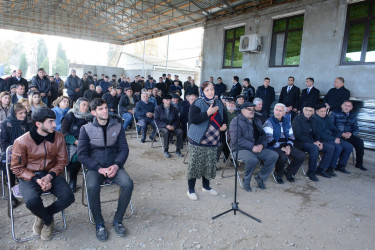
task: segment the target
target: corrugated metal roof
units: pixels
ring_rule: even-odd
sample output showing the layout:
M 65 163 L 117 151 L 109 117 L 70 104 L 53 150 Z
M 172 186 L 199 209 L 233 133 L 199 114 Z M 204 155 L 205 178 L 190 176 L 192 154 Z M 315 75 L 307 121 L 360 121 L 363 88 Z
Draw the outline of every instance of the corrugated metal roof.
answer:
M 68 37 L 120 44 L 125 44 L 155 37 L 196 27 L 203 26 L 206 21 L 231 15 L 239 14 L 247 11 L 295 0 L 193 0 L 189 1 L 183 0 L 148 0 L 144 1 L 134 0 L 58 0 L 1 0 L 0 5 L 0 28 L 36 33 Z

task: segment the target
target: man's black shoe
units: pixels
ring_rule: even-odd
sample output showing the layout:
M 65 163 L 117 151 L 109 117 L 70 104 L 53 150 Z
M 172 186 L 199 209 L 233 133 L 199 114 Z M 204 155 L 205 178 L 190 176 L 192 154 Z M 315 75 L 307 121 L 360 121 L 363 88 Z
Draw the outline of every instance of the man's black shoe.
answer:
M 108 234 L 104 226 L 97 226 L 96 232 L 96 236 L 99 241 L 103 242 L 107 241 L 108 237 Z
M 145 143 L 145 139 L 141 139 L 141 142 L 144 143 Z
M 334 171 L 333 168 L 328 168 L 326 172 L 331 176 L 333 177 L 337 176 Z
M 248 192 L 252 192 L 252 190 L 250 186 L 244 186 L 243 189 Z
M 76 191 L 76 181 L 70 180 L 69 184 L 70 188 L 74 194 Z
M 152 137 L 150 134 L 149 138 L 151 141 L 156 142 L 157 141 L 155 137 L 157 136 Z
M 258 186 L 261 190 L 265 190 L 266 188 L 263 180 L 257 175 L 255 177 L 256 182 L 257 180 Z
M 122 223 L 120 222 L 115 223 L 113 225 L 114 229 L 118 236 L 123 236 L 121 237 L 125 236 L 126 230 Z
M 278 184 L 284 184 L 284 182 L 282 178 L 282 176 L 278 175 L 274 173 L 273 172 L 273 176 L 275 180 Z
M 169 153 L 170 152 L 165 151 L 164 154 L 164 155 L 166 158 L 170 158 L 171 157 Z
M 308 171 L 306 174 L 306 176 L 308 176 L 310 180 L 315 181 L 313 182 L 318 182 L 319 180 L 316 176 L 314 172 L 312 171 Z
M 354 166 L 357 168 L 364 171 L 367 171 L 367 168 L 366 168 L 362 165 L 358 166 Z
M 350 172 L 345 169 L 345 167 L 338 165 L 337 166 L 335 170 L 346 174 L 350 174 Z
M 285 170 L 284 172 L 286 179 L 290 182 L 294 182 L 295 180 L 294 176 L 292 174 Z
M 12 201 L 11 199 L 13 209 L 14 209 L 19 206 L 20 203 L 13 195 L 12 193 L 12 199 L 11 197 Z
M 316 174 L 326 178 L 331 178 L 331 174 L 330 176 L 324 169 L 320 169 L 316 171 Z
M 176 154 L 178 157 L 184 157 L 184 155 L 178 150 L 177 149 Z

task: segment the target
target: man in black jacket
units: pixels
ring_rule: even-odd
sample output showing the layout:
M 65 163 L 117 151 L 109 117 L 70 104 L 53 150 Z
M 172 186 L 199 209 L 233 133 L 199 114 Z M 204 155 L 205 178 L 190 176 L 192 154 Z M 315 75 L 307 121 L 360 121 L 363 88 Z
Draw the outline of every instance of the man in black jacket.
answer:
M 328 92 L 324 98 L 324 102 L 326 105 L 327 109 L 330 109 L 330 111 L 339 110 L 341 109 L 341 104 L 345 101 L 350 99 L 350 91 L 344 87 L 344 78 L 342 77 L 337 77 L 334 81 L 334 88 L 331 88 Z
M 22 77 L 23 72 L 21 71 L 23 70 L 18 69 L 16 73 L 16 76 L 9 79 L 8 82 L 9 86 L 14 85 L 23 84 L 25 87 L 25 93 L 29 92 L 28 91 L 28 83 L 26 79 Z
M 172 95 L 165 95 L 163 98 L 163 104 L 155 108 L 154 118 L 158 128 L 164 135 L 163 139 L 164 155 L 167 159 L 171 157 L 168 151 L 169 147 L 169 143 L 171 134 L 175 135 L 177 137 L 176 148 L 176 155 L 180 157 L 184 157 L 183 156 L 180 150 L 183 148 L 183 131 L 179 127 L 179 116 L 178 111 L 171 103 Z
M 278 154 L 274 151 L 266 148 L 268 142 L 267 140 L 267 136 L 262 127 L 260 120 L 254 117 L 254 104 L 246 101 L 241 107 L 241 113 L 231 121 L 229 132 L 230 132 L 230 142 L 231 148 L 234 152 L 238 150 L 238 160 L 245 162 L 245 169 L 243 181 L 244 189 L 249 192 L 252 191 L 250 186 L 251 176 L 255 168 L 259 161 L 264 161 L 264 164 L 259 173 L 255 177 L 259 188 L 263 190 L 266 189 L 265 183 L 272 171 L 278 158 Z M 238 125 L 238 131 L 236 130 Z M 236 152 L 233 153 L 236 155 Z
M 320 142 L 320 138 L 316 124 L 316 120 L 311 117 L 314 113 L 314 105 L 307 103 L 304 104 L 303 112 L 299 115 L 293 120 L 292 125 L 293 130 L 296 141 L 295 142 L 295 147 L 305 152 L 309 153 L 309 165 L 308 170 L 306 174 L 311 180 L 316 182 L 319 181 L 315 174 L 317 170 L 317 172 L 321 175 L 327 178 L 331 178 L 331 176 L 326 172 L 332 159 L 334 152 L 334 147 L 329 144 Z M 317 169 L 317 162 L 320 150 L 324 155 Z
M 90 104 L 91 113 L 95 117 L 93 122 L 82 126 L 80 132 L 77 152 L 79 161 L 87 168 L 87 186 L 90 208 L 92 212 L 96 226 L 96 237 L 101 241 L 105 241 L 109 238 L 104 225 L 104 220 L 101 213 L 100 194 L 100 185 L 103 184 L 104 180 L 108 179 L 120 186 L 121 190 L 116 211 L 113 220 L 113 227 L 118 236 L 124 236 L 126 229 L 122 223 L 125 212 L 130 202 L 133 189 L 133 181 L 126 172 L 123 167 L 129 155 L 129 150 L 122 125 L 109 116 L 108 108 L 106 102 L 102 99 L 96 98 Z
M 269 86 L 270 84 L 270 80 L 267 76 L 264 80 L 263 86 L 259 86 L 256 91 L 255 97 L 258 97 L 262 99 L 263 101 L 263 111 L 268 119 L 270 112 L 270 110 L 271 106 L 275 99 L 275 92 L 273 87 Z
M 116 115 L 118 114 L 118 110 L 119 98 L 117 97 L 117 93 L 116 89 L 111 86 L 108 88 L 109 92 L 105 93 L 102 98 L 106 101 L 108 108 L 110 116 L 111 115 Z
M 39 68 L 36 75 L 32 78 L 32 84 L 36 85 L 42 98 L 43 103 L 47 105 L 48 103 L 48 94 L 49 94 L 51 89 L 50 82 L 48 78 L 45 74 L 45 70 L 43 68 Z
M 240 83 L 239 82 L 239 78 L 238 76 L 234 76 L 233 79 L 233 84 L 231 88 L 228 96 L 235 98 L 239 95 L 240 95 L 242 91 L 242 87 Z
M 300 89 L 294 85 L 295 78 L 293 76 L 289 76 L 288 79 L 288 84 L 282 88 L 278 102 L 281 103 L 289 102 L 291 103 L 293 108 L 292 109 L 295 113 L 299 109 L 300 93 Z
M 302 106 L 305 102 L 312 103 L 312 105 L 317 105 L 319 101 L 320 93 L 320 91 L 316 88 L 314 86 L 314 78 L 310 77 L 306 78 L 306 86 L 307 88 L 302 90 L 301 96 L 300 99 L 300 104 L 298 108 L 301 112 L 303 108 Z
M 128 88 L 124 90 L 125 94 L 121 96 L 119 103 L 119 113 L 122 118 L 124 121 L 123 126 L 126 131 L 132 122 L 134 113 L 134 109 L 138 99 L 137 97 L 133 95 L 133 92 L 131 88 Z

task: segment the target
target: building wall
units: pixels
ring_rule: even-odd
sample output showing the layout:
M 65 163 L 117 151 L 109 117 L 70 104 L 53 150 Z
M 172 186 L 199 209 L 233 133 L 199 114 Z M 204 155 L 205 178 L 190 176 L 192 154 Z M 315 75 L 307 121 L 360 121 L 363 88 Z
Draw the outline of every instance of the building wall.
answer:
M 233 75 L 238 75 L 241 79 L 249 77 L 253 86 L 257 87 L 263 83 L 264 77 L 269 77 L 276 92 L 280 92 L 282 86 L 286 85 L 288 76 L 295 76 L 295 85 L 301 88 L 305 88 L 305 77 L 313 77 L 317 88 L 321 90 L 321 94 L 326 94 L 329 89 L 333 87 L 333 81 L 338 76 L 344 77 L 346 87 L 351 90 L 351 96 L 359 98 L 369 98 L 374 96 L 375 92 L 373 81 L 375 76 L 375 65 L 340 65 L 342 46 L 345 27 L 347 4 L 346 0 L 304 0 L 269 8 L 264 10 L 219 21 L 210 22 L 206 24 L 203 45 L 202 79 L 207 79 L 212 75 L 215 79 L 221 75 L 229 90 Z M 269 62 L 272 33 L 273 17 L 290 13 L 304 10 L 304 23 L 300 59 L 299 67 L 269 67 Z M 260 54 L 244 53 L 242 68 L 238 69 L 222 69 L 225 26 L 227 27 L 235 25 L 245 23 L 245 34 L 261 34 L 263 47 Z

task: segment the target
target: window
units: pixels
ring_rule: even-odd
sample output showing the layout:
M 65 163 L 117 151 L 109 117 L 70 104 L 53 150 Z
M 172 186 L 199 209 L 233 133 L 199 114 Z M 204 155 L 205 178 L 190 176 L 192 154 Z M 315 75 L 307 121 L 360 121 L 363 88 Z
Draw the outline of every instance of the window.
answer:
M 272 41 L 271 45 L 270 66 L 299 66 L 302 37 L 303 27 L 304 15 L 298 15 L 296 16 L 288 17 L 280 19 L 274 21 L 273 26 Z
M 344 64 L 358 64 L 375 63 L 375 0 L 370 0 L 348 5 L 345 33 L 344 37 L 342 58 L 341 63 Z
M 224 49 L 223 68 L 241 68 L 242 66 L 243 54 L 239 51 L 240 43 L 240 37 L 244 35 L 245 31 L 245 27 L 243 25 L 242 27 L 238 27 L 233 29 L 225 30 L 224 45 Z

